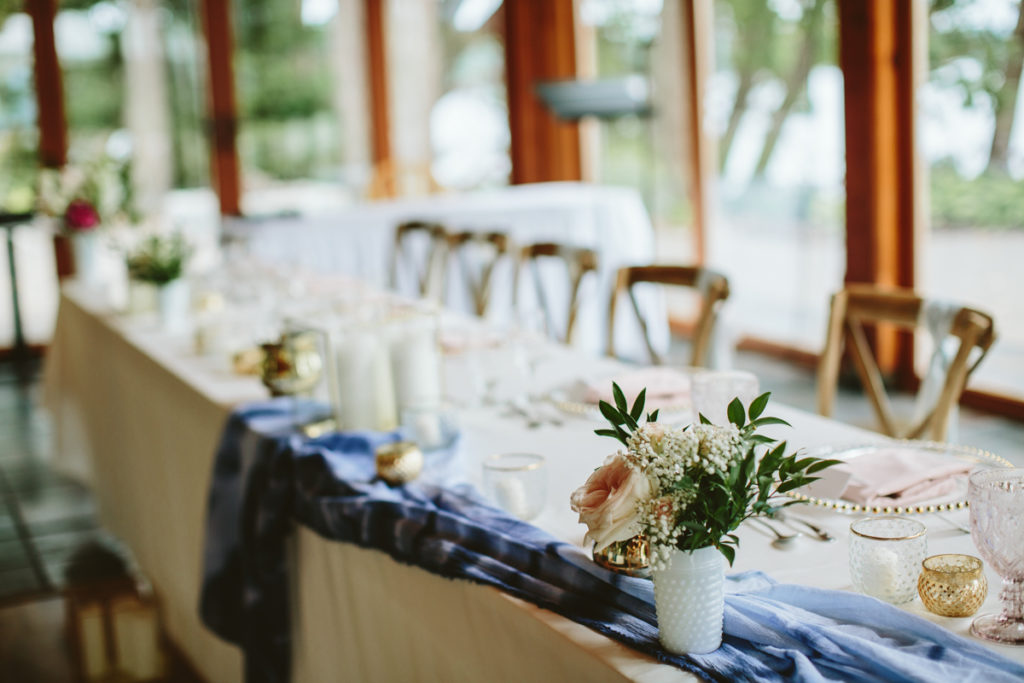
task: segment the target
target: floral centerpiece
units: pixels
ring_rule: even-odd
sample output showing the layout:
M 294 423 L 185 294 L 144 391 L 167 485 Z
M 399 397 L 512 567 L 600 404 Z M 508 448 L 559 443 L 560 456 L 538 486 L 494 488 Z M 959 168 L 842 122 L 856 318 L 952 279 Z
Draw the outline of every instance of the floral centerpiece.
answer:
M 55 244 L 58 251 L 58 268 L 66 251 L 69 237 L 73 257 L 74 271 L 80 279 L 89 282 L 97 282 L 101 279 L 99 265 L 99 233 L 102 228 L 121 221 L 127 222 L 136 218 L 128 175 L 129 169 L 127 162 L 120 162 L 106 156 L 100 156 L 92 163 L 81 165 L 68 164 L 60 169 L 42 169 L 38 175 L 37 212 L 54 220 L 56 229 Z
M 175 233 L 167 236 L 152 235 L 144 239 L 133 253 L 129 255 L 126 261 L 129 275 L 132 279 L 158 286 L 162 286 L 180 278 L 183 274 L 191 249 L 180 233 Z
M 757 432 L 764 425 L 789 425 L 782 419 L 763 415 L 771 394 L 765 393 L 753 400 L 747 410 L 737 398 L 728 405 L 728 425 L 712 425 L 702 414 L 698 424 L 676 429 L 657 422 L 658 411 L 650 412 L 642 422 L 646 391 L 641 391 L 630 408 L 620 388 L 613 384 L 614 405 L 601 401 L 600 410 L 611 426 L 595 433 L 617 439 L 625 447 L 607 459 L 571 497 L 571 505 L 588 529 L 586 538 L 595 543 L 595 550 L 642 533 L 650 544 L 656 599 L 659 594 L 659 582 L 666 586 L 672 574 L 695 574 L 700 565 L 719 577 L 717 592 L 705 581 L 693 600 L 717 595 L 717 619 L 717 634 L 693 641 L 666 634 L 667 606 L 657 605 L 663 645 L 676 652 L 698 652 L 716 649 L 721 640 L 722 555 L 731 565 L 740 539 L 733 533 L 744 520 L 756 516 L 770 516 L 780 508 L 797 502 L 783 498 L 783 494 L 817 480 L 814 474 L 838 462 L 786 453 L 787 445 Z M 672 595 L 682 595 L 679 589 L 673 588 Z M 693 614 L 683 621 L 689 625 Z
M 103 155 L 91 163 L 80 165 L 69 164 L 60 169 L 44 169 L 39 172 L 38 210 L 41 214 L 57 218 L 59 226 L 65 233 L 74 235 L 95 230 L 106 224 L 119 220 L 127 220 L 135 217 L 128 176 L 129 166 Z
M 187 283 L 183 277 L 192 250 L 180 232 L 169 235 L 152 235 L 144 239 L 127 258 L 126 262 L 133 296 L 141 296 L 139 285 L 147 286 L 149 291 L 156 287 L 156 302 L 164 328 L 170 331 L 180 331 L 186 326 L 191 310 L 191 298 Z M 145 306 L 133 304 L 129 307 L 136 310 L 144 310 Z

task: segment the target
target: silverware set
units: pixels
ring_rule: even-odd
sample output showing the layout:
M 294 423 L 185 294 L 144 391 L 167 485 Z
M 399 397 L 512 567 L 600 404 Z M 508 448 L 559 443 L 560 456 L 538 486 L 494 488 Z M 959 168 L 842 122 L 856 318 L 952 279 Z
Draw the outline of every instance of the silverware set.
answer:
M 806 535 L 815 540 L 823 542 L 830 542 L 835 541 L 835 537 L 825 530 L 805 519 L 798 517 L 787 511 L 778 510 L 770 522 L 768 518 L 756 517 L 749 520 L 754 525 L 766 530 L 774 536 L 772 546 L 778 549 L 788 549 L 794 547 L 795 543 Z M 781 524 L 785 529 L 780 529 Z

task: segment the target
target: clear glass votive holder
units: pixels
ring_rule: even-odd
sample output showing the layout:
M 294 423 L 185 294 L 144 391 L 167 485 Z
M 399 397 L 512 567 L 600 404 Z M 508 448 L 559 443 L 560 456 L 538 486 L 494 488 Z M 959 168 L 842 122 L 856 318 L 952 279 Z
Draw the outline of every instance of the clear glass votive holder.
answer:
M 912 601 L 917 595 L 917 585 L 923 562 L 927 555 L 926 526 L 919 521 L 895 516 L 882 516 L 859 519 L 850 525 L 849 562 L 851 580 L 855 590 L 896 605 Z
M 404 407 L 401 411 L 401 425 L 404 438 L 415 443 L 425 452 L 447 448 L 452 445 L 458 433 L 457 417 L 451 408 L 445 405 L 414 405 Z
M 483 481 L 485 493 L 503 509 L 519 519 L 528 520 L 535 518 L 543 511 L 547 495 L 545 460 L 541 455 L 526 453 L 505 453 L 490 456 L 483 462 Z
M 728 425 L 727 409 L 730 402 L 735 398 L 739 398 L 745 408 L 749 406 L 750 402 L 759 395 L 759 382 L 756 375 L 745 371 L 728 371 L 702 370 L 694 374 L 691 379 L 691 395 L 693 406 L 693 422 L 697 423 L 701 413 L 715 425 Z
M 942 554 L 929 557 L 923 561 L 921 574 L 918 580 L 918 593 L 926 609 L 940 616 L 953 617 L 967 617 L 973 615 L 980 607 L 987 596 L 988 586 L 981 559 L 972 556 L 961 554 Z

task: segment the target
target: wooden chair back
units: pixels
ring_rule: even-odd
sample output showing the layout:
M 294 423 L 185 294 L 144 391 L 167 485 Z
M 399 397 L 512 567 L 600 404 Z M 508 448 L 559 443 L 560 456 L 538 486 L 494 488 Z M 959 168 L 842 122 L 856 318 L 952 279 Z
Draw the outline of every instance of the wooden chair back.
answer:
M 390 282 L 393 289 L 398 288 L 399 270 L 403 263 L 407 266 L 414 277 L 418 296 L 429 297 L 440 293 L 444 266 L 444 257 L 447 241 L 447 231 L 440 223 L 428 221 L 415 220 L 400 224 L 395 231 L 390 273 Z M 416 259 L 417 254 L 413 253 L 410 244 L 415 236 L 421 236 L 429 240 L 426 252 Z
M 633 287 L 640 283 L 650 283 L 696 289 L 701 295 L 701 305 L 694 332 L 690 364 L 694 366 L 705 366 L 710 352 L 712 335 L 721 305 L 729 297 L 729 285 L 726 276 L 709 269 L 695 266 L 653 265 L 619 268 L 609 307 L 607 349 L 609 355 L 615 356 L 614 336 L 617 303 L 622 294 L 627 294 L 643 333 L 643 337 L 652 360 L 656 364 L 663 363 L 663 358 L 654 350 L 648 331 L 648 324 L 641 312 Z
M 441 188 L 434 177 L 429 163 L 399 163 L 389 158 L 374 165 L 370 180 L 365 191 L 365 197 L 369 200 L 380 200 L 399 196 L 433 194 L 441 192 Z
M 985 356 L 995 339 L 993 319 L 987 314 L 965 306 L 956 311 L 950 335 L 959 339 L 960 347 L 948 368 L 938 400 L 924 416 L 902 428 L 893 412 L 879 367 L 870 347 L 863 324 L 886 323 L 901 329 L 916 330 L 925 300 L 910 290 L 884 288 L 872 285 L 852 284 L 833 295 L 825 345 L 818 368 L 818 412 L 826 417 L 832 414 L 844 347 L 849 349 L 854 365 L 870 401 L 883 433 L 893 437 L 920 438 L 924 436 L 934 441 L 944 441 L 950 426 L 951 411 L 958 402 L 969 376 Z M 970 356 L 975 347 L 980 350 L 971 361 Z
M 496 265 L 510 251 L 510 241 L 506 233 L 493 231 L 489 232 L 465 231 L 446 234 L 446 243 L 449 255 L 458 260 L 459 266 L 472 298 L 475 313 L 479 316 L 485 316 L 490 300 L 492 277 Z
M 568 311 L 564 337 L 558 340 L 570 344 L 578 312 L 580 287 L 584 277 L 588 273 L 597 271 L 598 263 L 597 253 L 591 249 L 547 242 L 528 245 L 521 249 L 515 275 L 514 293 L 518 298 L 519 290 L 519 278 L 524 268 L 529 266 L 535 290 L 544 318 L 544 323 L 549 335 L 557 339 L 549 295 L 541 277 L 538 264 L 541 259 L 559 259 L 565 264 L 569 281 L 569 296 Z

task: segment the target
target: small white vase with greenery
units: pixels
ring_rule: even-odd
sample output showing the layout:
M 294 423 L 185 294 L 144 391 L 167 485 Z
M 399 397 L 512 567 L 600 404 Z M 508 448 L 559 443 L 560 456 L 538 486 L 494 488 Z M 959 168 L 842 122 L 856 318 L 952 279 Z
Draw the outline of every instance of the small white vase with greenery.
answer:
M 145 239 L 127 259 L 128 276 L 136 283 L 144 283 L 157 289 L 157 306 L 163 328 L 171 332 L 180 332 L 187 326 L 191 311 L 191 300 L 187 281 L 184 277 L 185 269 L 191 250 L 181 235 L 176 233 L 168 236 L 154 235 Z

